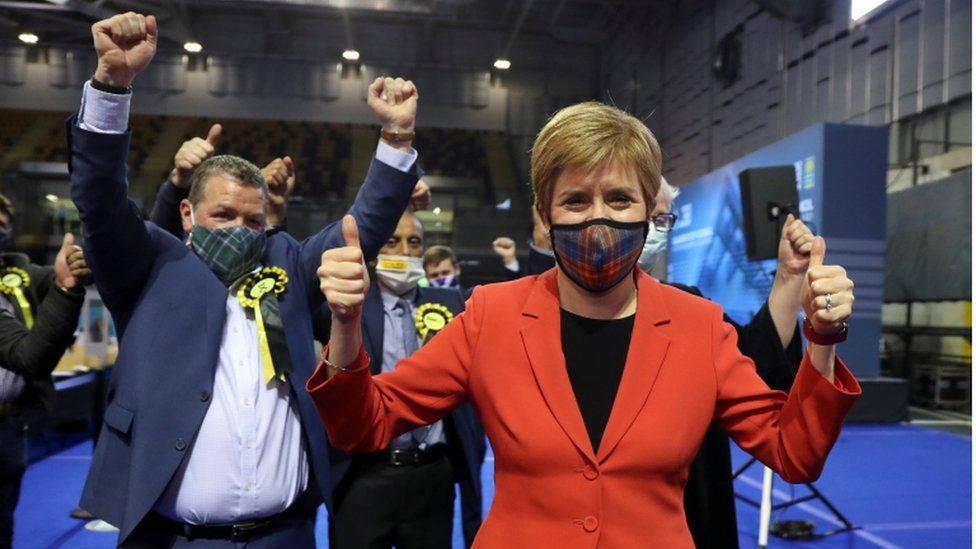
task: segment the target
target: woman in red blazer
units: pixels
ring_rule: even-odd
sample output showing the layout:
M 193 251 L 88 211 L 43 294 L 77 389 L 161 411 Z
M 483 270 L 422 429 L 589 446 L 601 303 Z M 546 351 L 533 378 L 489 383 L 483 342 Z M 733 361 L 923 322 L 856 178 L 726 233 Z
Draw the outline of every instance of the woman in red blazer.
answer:
M 558 267 L 536 277 L 476 288 L 464 313 L 392 372 L 370 377 L 358 320 L 368 283 L 353 219 L 343 219 L 347 247 L 325 252 L 318 276 L 333 313 L 332 340 L 308 386 L 333 444 L 344 450 L 369 451 L 383 448 L 398 434 L 439 419 L 467 400 L 476 407 L 495 453 L 495 498 L 474 547 L 694 547 L 681 507 L 687 470 L 711 421 L 716 419 L 739 445 L 793 483 L 817 479 L 847 413 L 861 388 L 834 352 L 833 342 L 842 340 L 853 301 L 853 285 L 842 268 L 822 265 L 825 243 L 817 238 L 802 297 L 809 345 L 790 394 L 770 390 L 757 375 L 753 363 L 737 351 L 735 330 L 723 321 L 720 306 L 666 286 L 634 267 L 643 243 L 660 177 L 660 152 L 651 132 L 632 116 L 598 103 L 584 103 L 559 111 L 539 134 L 532 152 L 532 175 L 537 207 L 551 233 Z M 437 329 L 436 318 L 419 319 L 424 328 Z

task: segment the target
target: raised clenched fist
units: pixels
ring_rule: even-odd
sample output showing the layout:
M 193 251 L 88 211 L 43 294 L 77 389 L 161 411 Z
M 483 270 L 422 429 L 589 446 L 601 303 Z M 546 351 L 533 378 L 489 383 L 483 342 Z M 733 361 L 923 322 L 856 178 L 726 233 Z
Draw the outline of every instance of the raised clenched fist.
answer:
M 384 131 L 401 134 L 408 134 L 414 131 L 415 120 L 419 95 L 417 90 L 412 81 L 389 77 L 379 77 L 369 86 L 367 103 L 376 115 Z
M 431 201 L 432 195 L 430 186 L 422 179 L 419 179 L 411 195 L 409 204 L 413 211 L 417 211 L 426 210 L 429 206 Z
M 268 188 L 269 197 L 268 226 L 276 226 L 284 222 L 288 201 L 295 187 L 296 177 L 295 166 L 290 156 L 273 160 L 261 170 Z
M 95 80 L 111 86 L 120 87 L 129 87 L 135 75 L 146 68 L 155 54 L 158 38 L 157 22 L 154 16 L 145 16 L 131 12 L 127 12 L 95 23 L 92 27 L 93 42 L 98 58 L 98 64 L 94 76 Z
M 517 251 L 515 241 L 508 237 L 498 237 L 492 243 L 493 251 L 503 260 L 503 264 L 506 266 L 514 265 L 517 261 L 516 256 Z

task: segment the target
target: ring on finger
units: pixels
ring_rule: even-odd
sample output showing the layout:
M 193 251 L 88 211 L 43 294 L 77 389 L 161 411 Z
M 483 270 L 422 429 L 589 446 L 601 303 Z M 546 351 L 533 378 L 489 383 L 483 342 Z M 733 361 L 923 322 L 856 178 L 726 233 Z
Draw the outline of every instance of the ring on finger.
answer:
M 831 311 L 832 307 L 832 298 L 831 293 L 827 292 L 824 295 L 826 303 L 826 311 Z

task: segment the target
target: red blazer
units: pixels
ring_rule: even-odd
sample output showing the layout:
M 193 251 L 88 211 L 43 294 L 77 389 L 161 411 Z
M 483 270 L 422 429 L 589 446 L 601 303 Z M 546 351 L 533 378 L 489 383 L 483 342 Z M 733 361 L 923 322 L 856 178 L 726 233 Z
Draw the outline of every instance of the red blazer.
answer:
M 495 453 L 495 498 L 473 546 L 480 548 L 545 547 L 574 548 L 694 547 L 683 513 L 683 492 L 688 470 L 710 422 L 716 418 L 736 443 L 793 483 L 817 479 L 843 420 L 861 390 L 853 376 L 838 359 L 833 385 L 804 358 L 790 395 L 768 389 L 755 372 L 754 364 L 737 351 L 735 330 L 723 321 L 719 305 L 663 285 L 637 269 L 638 301 L 633 334 L 623 375 L 598 452 L 594 454 L 567 374 L 560 339 L 560 309 L 555 269 L 542 275 L 476 288 L 465 312 L 393 372 L 371 377 L 368 370 L 327 378 L 321 364 L 307 385 L 333 444 L 344 450 L 367 451 L 385 448 L 395 435 L 440 418 L 468 399 L 477 409 Z M 365 364 L 368 359 L 362 350 L 356 364 Z

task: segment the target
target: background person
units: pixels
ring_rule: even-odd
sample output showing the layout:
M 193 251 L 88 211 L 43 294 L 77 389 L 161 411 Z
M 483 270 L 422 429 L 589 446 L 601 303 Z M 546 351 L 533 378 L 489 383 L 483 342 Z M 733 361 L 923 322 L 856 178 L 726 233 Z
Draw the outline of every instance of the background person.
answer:
M 84 282 L 91 276 L 82 251 L 75 243 L 71 232 L 65 235 L 53 267 L 45 267 L 31 263 L 26 255 L 8 251 L 13 240 L 15 212 L 11 203 L 5 196 L 0 195 L 0 549 L 12 547 L 14 531 L 14 512 L 19 498 L 21 483 L 27 464 L 27 437 L 30 426 L 45 415 L 53 403 L 54 391 L 50 375 L 73 341 L 85 295 Z
M 423 257 L 423 265 L 428 282 L 431 286 L 457 289 L 466 300 L 470 296 L 472 289 L 460 285 L 461 267 L 456 255 L 450 247 L 442 245 L 434 245 L 425 251 Z
M 486 450 L 485 434 L 470 405 L 461 405 L 441 420 L 417 428 L 393 440 L 389 446 L 377 452 L 333 455 L 333 469 L 335 477 L 334 510 L 330 524 L 330 546 L 337 548 L 450 548 L 454 519 L 455 482 L 460 488 L 463 534 L 468 546 L 473 541 L 482 517 L 481 467 Z M 366 296 L 362 318 L 363 342 L 375 358 L 369 368 L 374 375 L 393 370 L 399 361 L 409 356 L 433 337 L 442 325 L 418 328 L 417 319 L 425 311 L 433 311 L 437 319 L 449 322 L 464 309 L 464 298 L 456 288 L 422 287 L 417 284 L 423 276 L 424 234 L 420 221 L 409 210 L 404 212 L 391 238 L 381 249 L 375 267 L 376 282 Z

